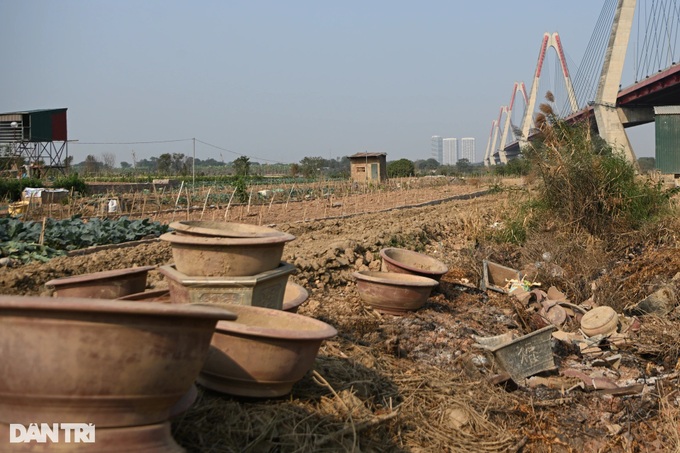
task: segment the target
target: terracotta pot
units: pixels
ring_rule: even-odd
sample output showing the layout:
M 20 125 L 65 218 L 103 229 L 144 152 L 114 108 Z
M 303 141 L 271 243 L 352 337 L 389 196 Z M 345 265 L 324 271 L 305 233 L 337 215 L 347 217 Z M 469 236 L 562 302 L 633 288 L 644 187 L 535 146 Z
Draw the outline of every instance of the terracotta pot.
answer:
M 34 441 L 27 443 L 9 443 L 10 429 L 9 425 L 0 424 L 0 445 L 11 445 L 11 452 L 28 452 L 35 453 L 39 452 L 52 453 L 68 452 L 107 453 L 179 453 L 186 452 L 172 438 L 170 421 L 156 424 L 140 426 L 111 428 L 102 428 L 95 425 L 95 443 L 83 443 L 65 442 L 65 431 L 59 431 L 59 442 L 53 443 L 48 439 L 46 443 L 38 443 Z
M 219 322 L 213 337 L 208 357 L 197 381 L 200 384 L 212 390 L 233 395 L 252 397 L 276 397 L 288 394 L 295 382 L 299 381 L 313 365 L 322 341 L 337 334 L 336 329 L 325 323 L 309 317 L 287 312 L 257 307 L 228 305 L 229 309 L 238 315 L 237 322 Z
M 155 266 L 145 266 L 141 267 L 104 271 L 50 280 L 44 286 L 49 287 L 54 287 L 54 297 L 78 297 L 104 299 L 116 299 L 127 295 L 144 291 L 146 284 L 148 271 L 155 268 Z
M 170 299 L 172 303 L 182 303 L 221 304 L 225 303 L 257 306 L 281 310 L 288 276 L 297 270 L 294 265 L 282 262 L 277 268 L 250 276 L 205 277 L 199 276 L 189 276 L 178 271 L 174 265 L 162 266 L 158 270 L 165 276 L 170 292 Z
M 582 332 L 589 337 L 599 335 L 607 335 L 616 332 L 618 325 L 618 315 L 614 309 L 608 306 L 600 306 L 592 309 L 584 314 L 580 322 Z
M 289 281 L 286 285 L 284 294 L 283 303 L 282 309 L 287 312 L 296 313 L 300 305 L 304 303 L 309 297 L 308 291 L 300 285 Z
M 189 276 L 208 276 L 212 277 L 239 276 L 251 276 L 275 269 L 280 263 L 285 243 L 296 238 L 288 233 L 277 236 L 246 238 L 217 237 L 207 236 L 181 235 L 173 232 L 164 234 L 159 238 L 171 243 L 174 262 L 178 271 Z
M 409 311 L 416 310 L 424 305 L 430 295 L 433 288 L 438 284 L 436 280 L 420 276 L 389 272 L 363 271 L 353 273 L 357 283 L 357 289 L 362 300 L 381 312 L 391 314 L 402 315 Z
M 241 223 L 210 221 L 178 221 L 170 224 L 169 227 L 173 229 L 178 233 L 188 235 L 209 236 L 239 238 L 272 237 L 285 235 L 285 233 L 272 228 Z
M 137 301 L 167 303 L 171 302 L 169 289 L 160 289 L 141 292 L 132 294 L 118 298 L 118 300 Z
M 158 423 L 166 420 L 190 389 L 205 360 L 214 328 L 218 319 L 235 319 L 235 314 L 220 307 L 193 306 L 92 299 L 0 296 L 0 355 L 4 364 L 0 369 L 0 423 L 54 423 L 77 422 L 94 423 L 98 428 L 131 426 Z
M 448 272 L 448 267 L 442 262 L 427 255 L 405 249 L 395 248 L 387 248 L 380 251 L 380 255 L 382 258 L 382 271 L 418 275 L 439 281 L 443 275 Z

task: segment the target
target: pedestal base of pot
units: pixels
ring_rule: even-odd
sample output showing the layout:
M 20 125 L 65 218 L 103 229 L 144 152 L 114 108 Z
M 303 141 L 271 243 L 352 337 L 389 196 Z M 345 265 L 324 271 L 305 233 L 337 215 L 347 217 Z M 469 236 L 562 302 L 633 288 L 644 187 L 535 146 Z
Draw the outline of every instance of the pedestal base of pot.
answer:
M 57 452 L 118 453 L 122 452 L 131 453 L 181 453 L 186 451 L 172 439 L 170 421 L 156 424 L 140 426 L 113 428 L 100 428 L 94 427 L 94 442 L 74 442 L 73 435 L 70 439 L 70 443 L 66 441 L 66 434 L 64 430 L 57 430 L 57 442 L 53 442 L 49 437 L 45 442 L 38 443 L 35 439 L 28 442 L 16 442 L 17 438 L 10 444 L 12 432 L 17 436 L 22 432 L 18 430 L 14 431 L 8 424 L 0 424 L 0 451 L 25 452 Z
M 297 381 L 289 382 L 267 382 L 248 380 L 241 380 L 223 376 L 213 375 L 203 372 L 197 379 L 197 383 L 206 388 L 213 391 L 230 395 L 235 396 L 255 398 L 274 398 L 284 396 L 290 393 L 293 386 Z
M 288 277 L 296 270 L 294 265 L 282 262 L 276 269 L 247 277 L 199 277 L 189 276 L 178 271 L 174 265 L 163 266 L 158 269 L 167 279 L 170 292 L 170 298 L 173 303 L 188 304 L 229 304 L 261 307 L 281 310 Z

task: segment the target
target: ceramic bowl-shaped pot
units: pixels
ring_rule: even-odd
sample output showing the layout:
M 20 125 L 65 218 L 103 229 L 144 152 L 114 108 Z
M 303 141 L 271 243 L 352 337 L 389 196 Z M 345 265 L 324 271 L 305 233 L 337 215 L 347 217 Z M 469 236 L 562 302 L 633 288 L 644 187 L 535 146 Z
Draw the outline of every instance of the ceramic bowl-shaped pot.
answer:
M 191 235 L 242 238 L 268 237 L 285 235 L 285 233 L 272 228 L 247 224 L 230 222 L 208 221 L 179 221 L 169 224 L 170 228 L 181 234 Z
M 11 451 L 15 453 L 62 453 L 85 452 L 108 453 L 182 453 L 186 451 L 177 444 L 172 437 L 170 421 L 151 425 L 111 428 L 102 428 L 95 425 L 95 443 L 83 443 L 65 442 L 65 431 L 58 432 L 58 442 L 52 442 L 48 436 L 45 443 L 38 443 L 34 440 L 28 443 L 10 443 L 10 426 L 0 423 L 0 445 L 11 445 Z
M 118 300 L 137 301 L 153 302 L 164 303 L 171 303 L 170 295 L 170 291 L 166 288 L 167 289 L 159 289 L 141 292 L 132 294 L 118 298 Z
M 424 305 L 434 287 L 438 284 L 436 280 L 420 276 L 390 272 L 362 271 L 353 273 L 357 283 L 357 289 L 362 300 L 381 312 L 391 314 L 402 315 L 409 311 L 416 310 Z
M 448 272 L 448 267 L 442 262 L 427 255 L 404 249 L 394 248 L 381 249 L 380 254 L 382 258 L 382 271 L 418 275 L 434 279 L 439 281 L 443 275 Z
M 187 235 L 183 235 L 172 232 L 163 234 L 160 238 L 171 243 L 173 257 L 176 269 L 180 272 L 189 276 L 251 276 L 275 269 L 280 263 L 285 243 L 296 238 L 286 233 L 275 236 L 244 238 Z
M 74 421 L 92 423 L 98 428 L 132 426 L 158 423 L 167 420 L 188 393 L 205 360 L 216 323 L 221 319 L 236 319 L 233 313 L 221 307 L 192 306 L 113 300 L 8 296 L 0 296 L 0 355 L 3 365 L 0 369 L 0 423 L 65 423 Z
M 296 313 L 300 305 L 308 299 L 309 295 L 306 289 L 300 285 L 289 281 L 286 285 L 284 294 L 283 303 L 282 309 L 287 312 Z
M 335 328 L 321 321 L 308 317 L 283 311 L 250 306 L 228 305 L 228 309 L 239 315 L 236 322 L 218 322 L 208 356 L 197 381 L 201 385 L 212 390 L 237 396 L 256 397 L 276 397 L 288 394 L 296 382 L 300 380 L 313 365 L 322 341 L 337 334 Z
M 155 268 L 155 266 L 145 266 L 141 267 L 113 270 L 98 272 L 50 280 L 44 285 L 54 288 L 54 297 L 72 297 L 106 299 L 114 299 L 144 291 L 146 284 L 148 271 Z

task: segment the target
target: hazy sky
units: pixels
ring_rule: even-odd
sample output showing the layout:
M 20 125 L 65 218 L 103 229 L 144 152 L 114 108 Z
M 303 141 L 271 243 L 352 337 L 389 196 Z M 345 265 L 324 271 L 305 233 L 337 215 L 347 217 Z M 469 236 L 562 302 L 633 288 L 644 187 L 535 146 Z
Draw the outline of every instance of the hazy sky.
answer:
M 163 141 L 194 138 L 230 151 L 222 151 L 197 142 L 196 157 L 230 161 L 243 154 L 255 161 L 297 162 L 306 156 L 338 157 L 366 150 L 388 152 L 388 160 L 429 158 L 431 135 L 477 138 L 477 161 L 483 157 L 492 123 L 501 105 L 508 104 L 514 81 L 524 81 L 530 87 L 543 32 L 559 32 L 570 63 L 579 64 L 602 8 L 602 1 L 580 0 L 567 3 L 554 1 L 322 1 L 200 1 L 0 0 L 1 85 L 0 112 L 49 108 L 68 108 L 68 138 L 80 141 L 68 148 L 77 163 L 89 155 L 115 151 L 118 161 L 132 162 L 133 150 L 139 160 L 165 152 L 193 153 L 192 140 L 160 144 L 96 145 L 92 143 Z M 633 138 L 638 156 L 653 156 L 653 134 L 636 133 Z

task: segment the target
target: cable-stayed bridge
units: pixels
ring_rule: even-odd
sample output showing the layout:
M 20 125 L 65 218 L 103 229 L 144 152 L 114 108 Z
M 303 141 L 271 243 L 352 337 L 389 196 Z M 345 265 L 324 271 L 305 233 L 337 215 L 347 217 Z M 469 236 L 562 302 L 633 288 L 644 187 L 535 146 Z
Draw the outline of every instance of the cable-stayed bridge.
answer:
M 535 133 L 534 118 L 537 112 L 541 82 L 544 78 L 546 57 L 551 49 L 555 51 L 557 71 L 561 82 L 558 97 L 553 93 L 552 110 L 570 121 L 589 121 L 596 132 L 630 161 L 637 159 L 624 129 L 655 121 L 655 107 L 680 106 L 680 46 L 680 5 L 678 0 L 605 0 L 596 26 L 582 60 L 573 76 L 568 65 L 559 35 L 555 33 L 545 33 L 542 40 L 531 90 L 527 93 L 524 82 L 515 82 L 509 104 L 501 107 L 497 118 L 493 120 L 483 164 L 488 166 L 504 163 L 519 155 L 520 150 Z M 633 83 L 622 87 L 625 55 L 633 53 Z M 635 36 L 634 48 L 630 48 L 631 33 Z M 521 113 L 519 121 L 513 121 L 513 114 Z

